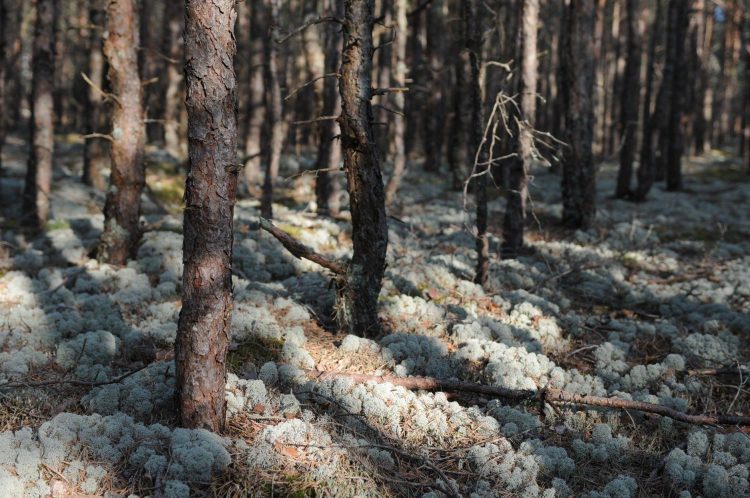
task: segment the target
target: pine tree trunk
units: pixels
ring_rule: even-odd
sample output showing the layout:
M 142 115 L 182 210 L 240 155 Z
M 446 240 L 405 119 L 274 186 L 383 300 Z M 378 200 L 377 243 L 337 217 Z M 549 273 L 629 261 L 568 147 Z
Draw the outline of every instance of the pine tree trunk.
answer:
M 278 53 L 276 40 L 274 35 L 275 29 L 278 25 L 278 0 L 266 0 L 266 14 L 269 21 L 269 34 L 265 44 L 265 68 L 264 72 L 266 111 L 266 124 L 268 128 L 268 145 L 264 157 L 266 164 L 263 187 L 261 210 L 262 216 L 268 219 L 272 219 L 273 188 L 278 175 L 284 138 L 284 128 L 282 118 L 282 105 L 280 84 L 279 80 Z
M 682 189 L 682 173 L 681 162 L 684 149 L 683 115 L 687 93 L 688 74 L 685 73 L 687 67 L 685 53 L 687 31 L 690 19 L 690 0 L 676 0 L 677 4 L 675 41 L 673 86 L 671 94 L 670 113 L 668 127 L 668 141 L 666 171 L 666 190 L 671 191 L 677 191 Z
M 6 4 L 6 0 L 0 0 L 0 182 L 3 175 L 3 169 L 2 152 L 5 142 L 7 117 L 6 112 L 7 107 L 5 99 L 6 91 L 6 37 L 8 30 L 8 23 Z
M 394 200 L 406 167 L 405 131 L 405 95 L 401 92 L 396 92 L 391 95 L 390 103 L 395 111 L 391 117 L 390 138 L 390 145 L 389 150 L 392 155 L 393 170 L 386 187 L 386 204 L 391 204 Z M 392 46 L 392 53 L 393 57 L 392 68 L 393 85 L 400 88 L 406 86 L 406 56 L 408 27 L 407 23 L 406 0 L 394 0 L 394 10 L 396 33 Z
M 641 62 L 641 24 L 639 20 L 639 0 L 626 0 L 627 32 L 627 45 L 626 62 L 620 103 L 621 115 L 620 126 L 622 145 L 620 153 L 620 164 L 617 181 L 615 196 L 622 199 L 630 197 L 632 173 L 637 147 L 637 137 L 639 114 L 640 80 Z
M 520 105 L 516 112 L 511 113 L 511 130 L 517 144 L 516 155 L 510 161 L 509 187 L 503 229 L 503 238 L 502 257 L 507 258 L 515 258 L 523 246 L 528 190 L 528 173 L 533 156 L 533 131 L 536 109 L 538 64 L 537 51 L 537 33 L 539 17 L 539 0 L 524 0 L 520 23 L 519 42 L 521 71 L 518 90 Z
M 564 151 L 562 166 L 562 190 L 563 208 L 562 221 L 565 226 L 572 228 L 587 229 L 591 224 L 595 214 L 596 183 L 592 151 L 594 117 L 591 97 L 593 92 L 594 74 L 594 53 L 592 40 L 590 34 L 594 31 L 595 9 L 594 0 L 570 0 L 566 17 L 566 28 L 563 32 L 564 42 L 561 64 L 561 85 L 560 94 L 563 99 L 565 140 L 567 146 Z
M 57 0 L 37 0 L 36 5 L 37 11 L 33 47 L 33 77 L 30 101 L 31 112 L 30 127 L 30 142 L 31 146 L 25 182 L 24 199 L 24 225 L 34 229 L 40 229 L 48 222 L 50 207 L 49 198 L 52 178 L 54 139 L 54 58 L 55 34 L 54 23 L 56 18 Z
M 104 262 L 117 265 L 124 265 L 128 259 L 135 257 L 142 233 L 139 224 L 141 209 L 140 197 L 145 184 L 144 155 L 145 134 L 142 87 L 137 64 L 137 48 L 139 44 L 138 18 L 136 0 L 112 0 L 107 7 L 107 38 L 104 45 L 104 52 L 109 65 L 108 76 L 113 94 L 117 97 L 112 113 L 111 175 L 104 208 L 105 222 L 98 250 L 98 258 Z
M 182 92 L 183 82 L 182 69 L 183 61 L 183 42 L 182 37 L 184 21 L 184 2 L 171 0 L 165 3 L 164 28 L 164 37 L 162 41 L 162 49 L 169 59 L 166 64 L 166 83 L 163 96 L 164 108 L 164 134 L 165 148 L 168 153 L 182 162 L 187 155 L 187 141 L 186 130 L 181 118 L 184 113 L 184 101 Z
M 640 162 L 637 174 L 637 188 L 633 195 L 634 200 L 643 201 L 652 187 L 655 177 L 654 136 L 657 129 L 656 124 L 657 118 L 655 109 L 653 113 L 651 107 L 655 73 L 657 38 L 662 25 L 663 9 L 663 0 L 656 0 L 656 10 L 650 38 L 646 64 L 646 72 L 645 91 L 643 107 L 643 118 L 644 122 L 640 155 Z
M 251 0 L 250 19 L 250 51 L 249 55 L 250 67 L 249 91 L 246 128 L 247 132 L 244 142 L 244 150 L 247 158 L 244 169 L 244 175 L 245 181 L 251 193 L 257 191 L 257 186 L 260 182 L 260 170 L 264 148 L 262 144 L 263 130 L 266 117 L 266 110 L 264 100 L 265 91 L 264 72 L 264 58 L 265 16 L 263 0 Z
M 89 23 L 93 26 L 88 29 L 88 47 L 87 76 L 99 89 L 103 88 L 104 76 L 104 58 L 102 50 L 102 34 L 104 30 L 104 13 L 98 0 L 91 0 L 90 5 Z M 82 180 L 84 184 L 99 188 L 103 188 L 99 165 L 99 163 L 104 152 L 100 139 L 86 138 L 84 145 Z M 98 131 L 103 101 L 102 96 L 98 89 L 87 85 L 83 117 L 85 133 L 90 134 Z
M 316 195 L 317 213 L 322 215 L 337 214 L 339 209 L 336 197 L 338 189 L 338 185 L 332 172 L 326 171 L 338 167 L 341 159 L 341 151 L 340 142 L 335 138 L 340 132 L 338 122 L 333 120 L 325 120 L 320 123 L 320 138 L 318 146 L 318 153 L 315 168 L 317 170 L 315 188 Z M 339 33 L 340 29 L 338 25 L 332 24 L 326 27 L 325 40 L 325 74 L 331 74 L 338 73 L 341 60 L 341 37 Z M 338 78 L 330 76 L 325 78 L 324 85 L 323 106 L 322 115 L 327 116 L 333 116 L 340 112 L 340 97 L 338 91 Z M 343 0 L 330 0 L 334 17 L 341 17 L 343 10 Z
M 229 343 L 232 302 L 231 264 L 233 241 L 233 215 L 237 182 L 236 134 L 234 57 L 236 48 L 233 30 L 236 17 L 233 0 L 186 0 L 185 45 L 189 151 L 189 172 L 186 180 L 183 249 L 184 265 L 182 300 L 175 351 L 177 383 L 176 387 L 181 423 L 185 427 L 204 428 L 217 432 L 223 428 L 225 420 L 226 355 Z
M 443 68 L 442 52 L 443 44 L 442 18 L 443 0 L 434 0 L 427 8 L 426 19 L 426 27 L 427 39 L 425 47 L 425 84 L 428 90 L 419 116 L 422 123 L 422 142 L 425 156 L 424 169 L 429 172 L 439 172 L 443 155 L 444 139 L 444 127 L 446 115 L 443 102 L 444 90 L 444 83 L 440 73 Z M 447 70 L 442 72 L 447 75 Z
M 343 47 L 340 86 L 342 109 L 341 124 L 341 137 L 352 221 L 353 257 L 347 272 L 347 285 L 340 290 L 337 316 L 344 329 L 359 336 L 373 336 L 380 331 L 377 313 L 378 299 L 384 272 L 388 238 L 382 178 L 379 155 L 374 140 L 372 126 L 373 117 L 371 104 L 372 88 L 371 76 L 372 70 L 373 42 L 372 36 L 374 0 L 345 0 L 344 8 Z

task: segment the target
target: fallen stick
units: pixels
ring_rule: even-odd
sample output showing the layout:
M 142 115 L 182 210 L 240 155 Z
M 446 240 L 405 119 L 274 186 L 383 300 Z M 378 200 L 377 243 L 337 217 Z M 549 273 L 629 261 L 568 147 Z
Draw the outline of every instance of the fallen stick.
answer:
M 651 403 L 615 398 L 575 394 L 560 389 L 520 390 L 479 384 L 470 382 L 443 380 L 431 377 L 409 377 L 381 376 L 343 372 L 304 370 L 309 379 L 316 380 L 331 380 L 339 378 L 348 378 L 360 383 L 371 381 L 379 383 L 389 383 L 414 390 L 461 392 L 468 392 L 492 397 L 516 400 L 535 400 L 542 404 L 546 403 L 575 404 L 627 410 L 634 410 L 661 415 L 682 422 L 700 425 L 729 425 L 750 426 L 750 416 L 687 414 L 668 407 Z
M 261 217 L 259 221 L 261 228 L 269 233 L 277 239 L 291 254 L 300 259 L 306 259 L 328 269 L 339 276 L 346 277 L 346 267 L 340 263 L 331 260 L 317 253 L 311 248 L 297 241 L 288 234 L 274 225 L 271 221 Z

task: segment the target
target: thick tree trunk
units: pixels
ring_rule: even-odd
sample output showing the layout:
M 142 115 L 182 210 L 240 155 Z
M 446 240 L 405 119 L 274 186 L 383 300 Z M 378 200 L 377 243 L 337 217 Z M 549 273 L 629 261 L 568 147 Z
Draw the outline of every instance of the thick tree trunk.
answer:
M 371 104 L 372 88 L 371 80 L 373 48 L 372 36 L 374 0 L 345 0 L 344 8 L 343 47 L 340 86 L 342 113 L 340 121 L 344 161 L 348 187 L 352 223 L 353 257 L 348 269 L 346 286 L 340 292 L 337 315 L 343 327 L 351 333 L 361 336 L 373 336 L 380 330 L 377 313 L 378 298 L 384 273 L 388 236 L 380 160 L 372 132 L 373 117 Z
M 33 56 L 33 77 L 30 101 L 31 112 L 30 127 L 30 152 L 25 182 L 24 199 L 24 224 L 31 228 L 38 229 L 44 227 L 49 217 L 50 204 L 49 199 L 52 178 L 54 138 L 54 57 L 55 35 L 54 22 L 56 18 L 57 0 L 36 0 L 37 15 L 34 35 Z
M 103 99 L 99 89 L 103 88 L 104 74 L 104 58 L 102 50 L 102 34 L 104 30 L 104 13 L 99 0 L 91 0 L 90 5 L 88 40 L 87 76 L 97 88 L 87 85 L 83 117 L 85 133 L 90 134 L 98 131 L 98 127 L 101 120 L 100 115 L 102 109 Z M 104 153 L 101 140 L 92 138 L 86 138 L 84 145 L 82 180 L 84 184 L 102 188 L 102 181 L 98 162 Z
M 666 171 L 666 190 L 671 191 L 677 191 L 682 189 L 682 173 L 681 162 L 684 149 L 684 140 L 683 121 L 684 109 L 687 93 L 687 85 L 688 75 L 686 69 L 687 65 L 685 56 L 686 36 L 690 18 L 690 0 L 675 0 L 677 4 L 674 62 L 673 88 L 671 93 L 670 112 L 668 127 L 668 141 Z
M 181 161 L 187 156 L 187 137 L 183 119 L 184 111 L 182 64 L 183 56 L 183 42 L 182 37 L 184 21 L 184 3 L 177 0 L 170 0 L 165 5 L 165 14 L 164 19 L 165 25 L 162 43 L 163 51 L 169 59 L 166 64 L 166 83 L 163 96 L 164 110 L 164 138 L 166 151 L 171 155 Z
M 570 0 L 566 17 L 567 26 L 564 32 L 564 45 L 561 63 L 561 86 L 560 93 L 563 101 L 566 136 L 563 138 L 567 145 L 564 151 L 562 172 L 563 224 L 568 227 L 586 229 L 591 225 L 595 214 L 595 198 L 596 194 L 595 173 L 592 151 L 594 117 L 591 97 L 593 92 L 594 74 L 594 54 L 592 40 L 590 34 L 594 31 L 595 8 L 593 0 Z
M 282 104 L 280 84 L 279 80 L 278 53 L 275 35 L 275 30 L 278 25 L 278 0 L 266 0 L 266 14 L 270 26 L 265 45 L 265 68 L 264 72 L 266 111 L 266 124 L 268 128 L 268 144 L 264 158 L 266 165 L 261 206 L 261 213 L 264 218 L 272 219 L 273 188 L 278 175 L 284 138 L 284 128 L 282 118 Z
M 663 0 L 656 0 L 656 10 L 650 38 L 646 64 L 646 72 L 645 91 L 643 107 L 643 118 L 644 122 L 640 155 L 640 162 L 637 174 L 637 188 L 633 195 L 634 200 L 643 201 L 652 187 L 655 177 L 654 136 L 657 129 L 657 119 L 656 110 L 652 113 L 651 107 L 655 73 L 657 40 L 659 31 L 661 29 L 663 13 Z
M 639 112 L 641 58 L 641 36 L 642 30 L 640 20 L 639 0 L 626 0 L 627 32 L 627 48 L 626 59 L 620 106 L 621 112 L 620 126 L 622 145 L 620 153 L 620 164 L 617 181 L 615 196 L 622 199 L 630 197 L 632 173 L 637 147 L 637 137 Z
M 181 425 L 192 428 L 204 428 L 218 432 L 223 428 L 225 420 L 226 355 L 229 343 L 232 301 L 231 265 L 233 241 L 233 214 L 237 182 L 235 87 L 233 60 L 236 51 L 233 29 L 236 18 L 233 0 L 186 0 L 185 42 L 189 151 L 189 173 L 186 181 L 184 223 L 184 265 L 182 300 L 175 351 L 178 401 Z
M 337 199 L 338 183 L 330 170 L 338 167 L 341 159 L 341 150 L 340 143 L 335 137 L 340 134 L 338 122 L 334 120 L 323 120 L 320 125 L 320 138 L 318 146 L 318 153 L 315 168 L 317 170 L 315 188 L 316 195 L 317 213 L 322 215 L 337 214 L 339 209 Z M 338 72 L 341 61 L 341 44 L 340 27 L 334 24 L 327 26 L 325 37 L 325 73 L 330 75 Z M 333 116 L 340 112 L 340 97 L 338 91 L 338 77 L 328 76 L 324 82 L 323 106 L 322 115 L 327 116 Z M 343 0 L 330 0 L 334 17 L 341 17 L 343 10 Z
M 107 7 L 107 38 L 104 45 L 104 52 L 109 65 L 108 76 L 112 91 L 116 98 L 112 111 L 111 176 L 104 209 L 105 223 L 98 250 L 99 260 L 112 264 L 122 265 L 135 256 L 142 233 L 139 224 L 141 209 L 140 197 L 145 183 L 144 158 L 145 128 L 142 100 L 143 96 L 137 63 L 137 48 L 139 44 L 138 18 L 136 0 L 111 0 Z
M 396 92 L 391 95 L 390 101 L 394 112 L 391 117 L 390 138 L 390 145 L 389 150 L 392 155 L 393 170 L 386 188 L 386 204 L 391 204 L 394 200 L 406 167 L 405 131 L 405 95 L 401 92 Z M 406 87 L 406 62 L 407 34 L 408 28 L 407 23 L 406 0 L 394 0 L 394 9 L 396 32 L 392 48 L 392 66 L 393 86 L 400 88 Z
M 260 171 L 263 149 L 262 142 L 266 111 L 264 100 L 265 91 L 264 72 L 264 60 L 265 16 L 263 0 L 251 0 L 250 19 L 250 51 L 249 55 L 250 67 L 249 91 L 246 128 L 247 133 L 244 142 L 244 148 L 245 154 L 248 158 L 245 163 L 244 172 L 244 179 L 251 193 L 257 190 L 260 178 Z
M 510 126 L 517 143 L 516 155 L 510 161 L 509 187 L 503 229 L 503 240 L 502 256 L 511 258 L 516 257 L 523 245 L 528 191 L 528 173 L 533 157 L 533 130 L 536 110 L 538 63 L 537 52 L 537 33 L 539 17 L 539 0 L 524 0 L 520 24 L 519 41 L 521 71 L 518 90 L 520 101 L 518 110 L 512 114 Z

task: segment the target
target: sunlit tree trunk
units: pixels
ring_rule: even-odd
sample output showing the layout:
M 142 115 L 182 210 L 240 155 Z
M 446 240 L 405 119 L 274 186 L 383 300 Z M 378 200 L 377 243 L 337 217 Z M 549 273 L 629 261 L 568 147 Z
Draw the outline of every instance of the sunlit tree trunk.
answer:
M 175 347 L 176 387 L 181 425 L 192 428 L 204 428 L 217 432 L 224 427 L 226 409 L 225 394 L 226 370 L 226 355 L 229 343 L 232 302 L 232 283 L 231 266 L 233 243 L 233 215 L 237 183 L 235 92 L 234 57 L 236 48 L 233 30 L 236 17 L 233 0 L 187 0 L 185 20 L 185 78 L 187 90 L 188 131 L 189 141 L 188 156 L 189 166 L 185 194 L 183 257 L 185 263 L 183 277 L 182 304 Z
M 386 188 L 386 204 L 393 203 L 406 166 L 405 131 L 405 97 L 403 92 L 396 92 L 391 95 L 390 103 L 393 107 L 393 114 L 391 118 L 390 137 L 391 144 L 389 150 L 392 155 L 393 171 Z M 392 47 L 392 70 L 393 84 L 400 89 L 406 86 L 406 62 L 407 34 L 408 28 L 407 23 L 406 0 L 394 0 L 394 10 L 395 24 L 397 32 Z
M 566 28 L 563 32 L 564 42 L 561 64 L 561 85 L 560 94 L 563 99 L 565 140 L 567 145 L 564 150 L 562 165 L 562 192 L 563 206 L 562 221 L 564 225 L 573 228 L 588 228 L 594 220 L 596 188 L 592 149 L 594 118 L 592 100 L 595 62 L 592 38 L 590 34 L 594 31 L 595 8 L 593 0 L 568 0 L 566 18 Z
M 539 0 L 524 0 L 519 28 L 520 70 L 518 93 L 520 101 L 516 112 L 511 113 L 511 131 L 517 145 L 516 154 L 509 162 L 510 166 L 509 185 L 503 229 L 503 238 L 502 257 L 515 257 L 523 246 L 528 192 L 528 173 L 533 157 L 533 129 L 536 111 L 538 62 L 537 55 L 537 33 L 539 17 Z
M 144 155 L 145 134 L 142 87 L 137 64 L 137 48 L 139 44 L 138 18 L 136 0 L 111 0 L 107 7 L 107 37 L 104 44 L 104 52 L 109 65 L 108 78 L 116 100 L 113 106 L 110 155 L 111 159 L 110 185 L 107 193 L 104 210 L 105 220 L 98 250 L 98 259 L 111 264 L 122 265 L 135 256 L 142 233 L 139 223 L 141 208 L 140 197 L 145 184 Z
M 49 218 L 50 204 L 50 194 L 52 177 L 54 138 L 54 58 L 55 34 L 54 23 L 56 18 L 57 0 L 36 0 L 37 15 L 34 33 L 33 58 L 33 77 L 30 101 L 31 112 L 30 127 L 30 152 L 26 174 L 24 196 L 24 225 L 37 229 L 44 227 Z
M 373 336 L 380 331 L 377 313 L 378 299 L 384 272 L 388 238 L 382 177 L 379 157 L 372 130 L 373 115 L 371 106 L 373 41 L 372 36 L 374 0 L 345 0 L 344 8 L 343 45 L 340 85 L 342 112 L 340 120 L 344 161 L 352 222 L 353 257 L 348 269 L 346 286 L 340 290 L 337 317 L 345 330 L 360 336 Z

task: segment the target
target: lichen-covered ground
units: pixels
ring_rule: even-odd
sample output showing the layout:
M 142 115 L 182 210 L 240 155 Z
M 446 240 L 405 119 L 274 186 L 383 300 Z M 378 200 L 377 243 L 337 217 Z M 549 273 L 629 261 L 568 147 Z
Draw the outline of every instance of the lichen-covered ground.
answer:
M 0 474 L 1 496 L 137 495 L 142 496 L 441 496 L 736 497 L 749 495 L 750 438 L 741 428 L 688 426 L 657 416 L 582 407 L 521 405 L 466 394 L 414 392 L 387 384 L 307 381 L 299 367 L 375 374 L 426 375 L 514 388 L 558 387 L 573 392 L 649 401 L 693 413 L 747 414 L 750 404 L 748 376 L 710 371 L 747 365 L 750 327 L 750 186 L 740 164 L 717 154 L 688 161 L 685 193 L 666 193 L 657 188 L 643 205 L 612 200 L 613 166 L 601 166 L 597 223 L 587 232 L 564 232 L 554 224 L 560 213 L 559 178 L 539 167 L 531 191 L 535 220 L 527 238 L 534 249 L 514 262 L 493 260 L 488 289 L 473 285 L 474 244 L 460 193 L 449 192 L 443 176 L 427 176 L 414 164 L 391 212 L 388 266 L 380 301 L 385 334 L 374 342 L 332 333 L 330 276 L 311 263 L 296 260 L 257 227 L 258 202 L 241 199 L 236 208 L 235 299 L 227 392 L 229 416 L 225 435 L 176 428 L 172 404 L 174 378 L 171 352 L 180 305 L 181 253 L 180 179 L 178 168 L 155 150 L 149 154 L 150 195 L 144 196 L 146 232 L 136 260 L 123 269 L 99 264 L 90 255 L 101 229 L 103 195 L 78 183 L 80 148 L 58 143 L 52 205 L 54 218 L 43 235 L 31 237 L 18 228 L 25 158 L 22 141 L 11 141 L 5 152 L 6 177 L 2 179 L 3 238 L 12 253 L 0 276 Z M 351 245 L 347 219 L 321 219 L 311 213 L 311 179 L 304 175 L 287 184 L 275 212 L 277 225 L 326 255 L 345 258 Z M 491 201 L 491 230 L 499 234 L 504 201 L 498 196 Z M 292 175 L 300 165 L 288 158 L 283 174 Z

